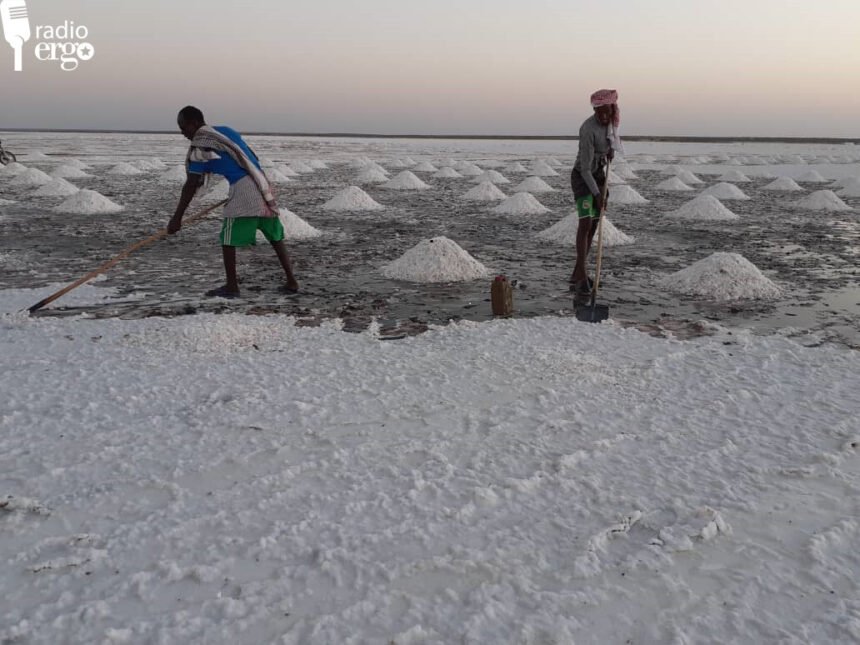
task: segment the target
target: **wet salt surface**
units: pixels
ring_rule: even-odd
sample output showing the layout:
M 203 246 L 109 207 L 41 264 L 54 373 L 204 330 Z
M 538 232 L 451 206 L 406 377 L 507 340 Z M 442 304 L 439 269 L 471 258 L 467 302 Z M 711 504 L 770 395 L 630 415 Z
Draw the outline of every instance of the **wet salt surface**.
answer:
M 323 157 L 331 166 L 280 187 L 279 202 L 328 235 L 290 245 L 303 293 L 291 298 L 277 293 L 283 277 L 273 253 L 266 243 L 238 253 L 243 298 L 233 301 L 204 298 L 203 292 L 224 282 L 218 241 L 219 214 L 183 230 L 181 234 L 138 253 L 112 270 L 102 284 L 137 299 L 82 307 L 64 306 L 62 300 L 40 314 L 131 318 L 204 312 L 287 313 L 312 326 L 327 318 L 343 317 L 346 330 L 362 330 L 377 318 L 385 336 L 395 337 L 422 331 L 427 325 L 462 319 L 490 319 L 489 280 L 439 285 L 413 284 L 385 279 L 378 270 L 423 239 L 445 235 L 468 250 L 478 261 L 518 282 L 514 296 L 516 316 L 573 315 L 573 302 L 566 285 L 573 264 L 573 249 L 548 244 L 534 236 L 570 213 L 573 203 L 567 179 L 576 143 L 552 142 L 552 153 L 566 164 L 557 177 L 543 177 L 557 192 L 539 196 L 550 213 L 514 218 L 492 214 L 492 204 L 463 201 L 460 196 L 475 185 L 470 178 L 437 180 L 426 176 L 431 190 L 395 191 L 366 186 L 367 193 L 387 208 L 375 213 L 329 213 L 321 207 L 335 192 L 353 184 L 360 171 L 343 162 L 362 154 L 381 162 L 406 156 L 433 161 L 445 156 L 476 162 L 490 158 L 531 166 L 548 153 L 495 142 L 433 144 L 401 141 L 251 138 L 258 153 L 279 163 Z M 651 203 L 645 205 L 610 205 L 610 217 L 620 230 L 636 237 L 635 245 L 606 249 L 600 301 L 609 304 L 612 318 L 656 333 L 699 334 L 701 319 L 768 332 L 793 328 L 855 347 L 860 346 L 860 291 L 857 266 L 860 231 L 858 212 L 807 212 L 790 208 L 802 195 L 775 194 L 762 188 L 773 180 L 755 176 L 743 188 L 752 201 L 729 203 L 742 219 L 731 223 L 678 221 L 662 217 L 719 180 L 709 170 L 726 172 L 731 165 L 690 166 L 706 183 L 692 192 L 656 191 L 666 164 L 634 166 L 639 179 L 629 184 Z M 149 155 L 170 164 L 183 159 L 184 145 L 180 137 L 141 135 L 78 135 L 42 144 L 42 135 L 22 134 L 17 137 L 35 147 L 59 151 L 94 165 L 93 178 L 71 180 L 78 187 L 96 190 L 128 209 L 121 214 L 88 216 L 51 213 L 58 199 L 30 197 L 34 189 L 15 187 L 0 178 L 0 196 L 18 203 L 0 207 L 0 288 L 34 287 L 77 279 L 125 247 L 166 225 L 180 193 L 177 185 L 159 183 L 157 171 L 129 178 L 106 175 L 112 166 Z M 717 303 L 675 295 L 656 288 L 657 279 L 686 267 L 716 251 L 740 253 L 785 290 L 783 298 L 770 302 Z M 806 165 L 831 178 L 860 175 L 860 164 Z M 50 171 L 59 164 L 40 160 L 28 165 Z M 860 198 L 844 199 L 852 208 L 860 209 Z M 780 174 L 781 165 L 755 167 Z M 660 154 L 660 144 L 649 144 L 648 154 Z M 122 155 L 132 149 L 145 150 L 147 155 Z M 628 146 L 628 156 L 635 162 L 636 146 Z M 3 136 L 14 150 L 14 135 Z

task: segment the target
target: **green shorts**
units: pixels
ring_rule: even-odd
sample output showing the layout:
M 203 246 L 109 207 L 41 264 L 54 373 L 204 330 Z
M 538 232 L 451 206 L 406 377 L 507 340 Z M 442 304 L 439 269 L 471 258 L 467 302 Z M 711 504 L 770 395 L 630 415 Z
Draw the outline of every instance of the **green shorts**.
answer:
M 279 217 L 244 217 L 240 218 L 224 218 L 220 236 L 221 246 L 240 247 L 256 245 L 257 231 L 261 231 L 268 242 L 272 243 L 284 240 L 284 229 Z
M 588 218 L 592 218 L 596 219 L 600 217 L 600 213 L 594 208 L 594 195 L 588 195 L 583 197 L 576 199 L 576 206 L 578 217 L 579 219 Z

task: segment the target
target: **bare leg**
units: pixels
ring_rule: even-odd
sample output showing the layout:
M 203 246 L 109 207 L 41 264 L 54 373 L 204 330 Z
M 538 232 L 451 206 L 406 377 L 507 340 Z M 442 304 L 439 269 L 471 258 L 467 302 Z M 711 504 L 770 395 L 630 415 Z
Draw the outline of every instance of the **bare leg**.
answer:
M 280 241 L 276 242 L 272 242 L 271 244 L 286 275 L 286 285 L 289 290 L 298 290 L 299 286 L 293 272 L 290 259 L 284 241 Z
M 238 280 L 236 268 L 236 248 L 224 245 L 222 249 L 223 258 L 226 276 L 226 291 L 238 293 L 239 291 Z
M 589 217 L 579 218 L 578 223 L 576 245 L 576 256 L 575 267 L 570 280 L 573 284 L 583 281 L 587 279 L 586 263 L 596 229 L 593 223 L 597 221 Z

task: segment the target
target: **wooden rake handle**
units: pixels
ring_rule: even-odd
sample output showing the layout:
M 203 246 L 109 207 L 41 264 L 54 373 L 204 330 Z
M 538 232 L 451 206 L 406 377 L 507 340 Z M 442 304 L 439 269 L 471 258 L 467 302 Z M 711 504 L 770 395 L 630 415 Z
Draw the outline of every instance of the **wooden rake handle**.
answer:
M 94 270 L 88 273 L 72 283 L 35 304 L 27 310 L 32 314 L 71 291 L 105 272 L 136 251 L 168 236 L 167 228 L 164 228 L 152 235 L 128 247 Z M 185 223 L 190 224 L 201 219 L 226 203 L 227 199 L 189 217 Z

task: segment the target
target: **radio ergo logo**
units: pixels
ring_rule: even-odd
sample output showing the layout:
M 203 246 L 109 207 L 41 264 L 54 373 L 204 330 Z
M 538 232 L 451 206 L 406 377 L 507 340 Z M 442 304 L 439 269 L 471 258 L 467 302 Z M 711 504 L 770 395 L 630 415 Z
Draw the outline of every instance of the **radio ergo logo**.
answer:
M 59 26 L 36 26 L 35 31 L 36 44 L 35 49 L 36 58 L 41 61 L 52 61 L 59 62 L 62 71 L 73 71 L 77 69 L 81 61 L 90 61 L 94 55 L 94 46 L 88 42 L 89 30 L 85 25 L 77 25 L 73 22 L 66 21 Z

